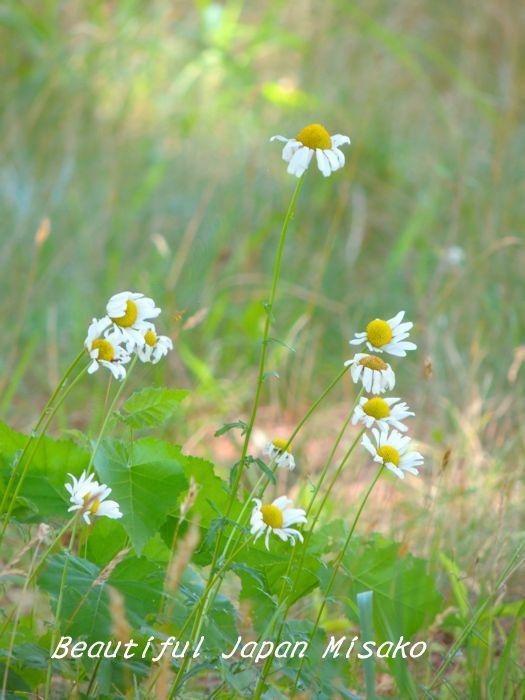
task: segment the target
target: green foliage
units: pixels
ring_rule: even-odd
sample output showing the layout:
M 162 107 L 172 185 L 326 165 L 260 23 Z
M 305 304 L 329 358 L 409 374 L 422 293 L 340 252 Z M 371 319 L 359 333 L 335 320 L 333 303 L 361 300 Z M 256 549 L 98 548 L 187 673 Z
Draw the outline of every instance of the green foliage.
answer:
M 113 495 L 120 505 L 123 514 L 122 524 L 139 556 L 145 544 L 158 530 L 166 520 L 169 513 L 174 510 L 182 493 L 187 489 L 188 483 L 182 466 L 178 458 L 179 451 L 168 444 L 148 438 L 135 441 L 130 445 L 114 440 L 107 440 L 100 446 L 95 459 L 95 466 L 102 481 L 112 488 Z
M 52 516 L 63 517 L 67 507 L 69 496 L 63 485 L 69 480 L 68 473 L 78 476 L 89 464 L 89 453 L 72 440 L 56 440 L 46 436 L 41 441 L 40 446 L 33 459 L 30 470 L 20 492 L 15 515 L 19 520 L 32 521 Z M 0 468 L 1 484 L 6 485 L 16 460 L 29 437 L 14 431 L 0 421 Z
M 133 429 L 139 429 L 149 427 L 159 427 L 174 415 L 180 401 L 188 395 L 188 391 L 170 390 L 162 388 L 146 388 L 133 394 L 124 404 L 122 410 L 117 413 L 119 418 Z

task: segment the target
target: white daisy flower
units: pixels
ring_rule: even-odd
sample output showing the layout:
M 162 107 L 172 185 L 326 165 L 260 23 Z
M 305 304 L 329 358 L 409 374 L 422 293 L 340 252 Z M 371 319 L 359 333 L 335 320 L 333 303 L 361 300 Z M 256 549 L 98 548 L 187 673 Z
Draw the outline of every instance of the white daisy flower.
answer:
M 263 449 L 263 454 L 270 457 L 271 460 L 280 468 L 286 468 L 291 471 L 295 469 L 295 462 L 291 445 L 288 445 L 288 441 L 282 438 L 277 438 L 270 442 L 266 443 Z
M 363 387 L 368 393 L 379 394 L 391 389 L 395 386 L 395 375 L 390 365 L 384 361 L 379 357 L 362 353 L 357 353 L 352 359 L 345 362 L 344 364 L 351 367 L 351 375 L 354 383 L 362 382 Z
M 405 471 L 415 475 L 419 473 L 416 467 L 422 465 L 424 460 L 422 455 L 418 452 L 411 449 L 411 439 L 394 429 L 389 433 L 388 427 L 381 430 L 374 428 L 371 431 L 374 438 L 375 446 L 366 434 L 363 436 L 362 444 L 370 453 L 373 457 L 374 461 L 383 465 L 397 476 L 403 480 Z
M 350 137 L 339 134 L 330 135 L 324 126 L 317 124 L 312 124 L 301 129 L 295 138 L 290 139 L 279 135 L 273 136 L 270 141 L 278 140 L 285 143 L 282 154 L 283 160 L 288 163 L 287 173 L 300 177 L 304 174 L 310 163 L 315 152 L 318 167 L 325 178 L 345 165 L 345 157 L 339 146 L 350 143 Z
M 118 331 L 107 329 L 111 324 L 110 320 L 106 317 L 99 320 L 93 319 L 88 329 L 88 332 L 84 344 L 92 360 L 92 362 L 88 369 L 88 373 L 91 374 L 97 371 L 100 365 L 109 369 L 117 380 L 122 380 L 126 375 L 126 371 L 123 365 L 130 361 L 130 355 L 121 345 L 123 340 L 121 335 Z
M 401 322 L 405 314 L 405 311 L 400 311 L 397 315 L 386 321 L 382 319 L 374 319 L 367 326 L 364 332 L 356 333 L 354 339 L 349 341 L 351 345 L 360 345 L 365 343 L 370 351 L 380 353 L 385 352 L 395 356 L 406 357 L 406 351 L 418 348 L 414 343 L 405 340 L 409 335 L 409 331 L 414 326 L 412 322 Z
M 285 496 L 282 496 L 274 500 L 272 504 L 262 504 L 261 499 L 253 498 L 255 505 L 252 512 L 250 521 L 251 529 L 251 534 L 255 535 L 254 542 L 265 533 L 265 546 L 269 550 L 269 537 L 272 532 L 283 541 L 289 541 L 293 546 L 296 538 L 303 542 L 303 537 L 301 532 L 289 526 L 307 522 L 305 510 L 290 507 L 292 500 Z
M 137 347 L 137 355 L 142 362 L 150 362 L 155 365 L 163 356 L 167 355 L 169 351 L 173 349 L 173 342 L 169 337 L 160 335 L 158 337 L 154 328 L 147 330 L 144 334 L 144 344 Z
M 154 330 L 154 325 L 148 320 L 155 318 L 161 313 L 161 309 L 155 306 L 155 302 L 150 298 L 146 297 L 140 293 L 125 291 L 112 296 L 107 303 L 106 310 L 108 316 L 124 337 L 128 339 L 136 347 L 142 347 L 145 343 L 144 334 L 149 330 Z
M 392 426 L 401 431 L 404 432 L 408 429 L 402 422 L 405 418 L 416 415 L 409 410 L 408 405 L 404 402 L 399 403 L 400 398 L 389 398 L 385 399 L 376 396 L 371 398 L 361 397 L 357 406 L 355 407 L 352 419 L 352 424 L 356 425 L 359 421 L 368 428 L 376 427 L 383 429 Z
M 68 474 L 73 480 L 72 484 L 65 483 L 65 488 L 70 494 L 70 501 L 73 505 L 68 508 L 68 512 L 81 510 L 83 518 L 88 525 L 91 524 L 90 516 L 99 517 L 105 516 L 114 519 L 118 519 L 122 517 L 119 505 L 116 501 L 106 500 L 112 489 L 94 480 L 94 475 L 90 474 L 88 477 L 84 471 L 78 481 L 74 475 Z

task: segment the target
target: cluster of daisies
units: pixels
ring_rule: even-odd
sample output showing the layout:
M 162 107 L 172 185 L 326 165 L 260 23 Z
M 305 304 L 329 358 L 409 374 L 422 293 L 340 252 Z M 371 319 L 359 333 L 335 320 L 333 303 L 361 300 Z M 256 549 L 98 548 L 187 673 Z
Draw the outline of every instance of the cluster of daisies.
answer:
M 170 337 L 158 335 L 155 326 L 151 320 L 159 316 L 161 309 L 155 305 L 154 301 L 140 293 L 126 291 L 112 296 L 106 306 L 106 316 L 100 319 L 93 319 L 89 327 L 84 345 L 92 361 L 88 368 L 88 373 L 92 374 L 102 366 L 107 368 L 118 381 L 126 377 L 126 366 L 135 352 L 141 361 L 155 364 L 174 347 Z M 107 500 L 111 490 L 108 486 L 95 480 L 94 474 L 83 472 L 78 479 L 69 473 L 73 483 L 68 483 L 64 486 L 70 495 L 71 506 L 68 511 L 80 511 L 86 523 L 91 524 L 91 518 L 104 516 L 115 520 L 123 517 L 117 501 Z
M 365 431 L 361 443 L 371 455 L 374 461 L 403 479 L 406 473 L 417 475 L 419 466 L 423 465 L 423 456 L 413 448 L 412 441 L 404 433 L 408 430 L 403 421 L 414 414 L 405 402 L 398 398 L 380 396 L 395 387 L 395 375 L 390 365 L 380 356 L 384 353 L 403 358 L 408 351 L 416 349 L 416 345 L 408 340 L 413 323 L 403 321 L 405 312 L 401 311 L 389 320 L 373 319 L 363 332 L 356 333 L 354 338 L 348 342 L 352 345 L 365 345 L 369 353 L 360 352 L 344 364 L 349 368 L 354 383 L 361 383 L 367 395 L 360 398 L 354 410 L 351 423 L 362 425 L 364 429 L 370 431 L 370 437 Z M 293 508 L 291 500 L 282 495 L 271 504 L 263 505 L 259 499 L 254 499 L 255 504 L 251 517 L 251 532 L 257 539 L 264 534 L 267 548 L 271 532 L 281 539 L 295 545 L 296 538 L 303 542 L 302 533 L 291 526 L 306 522 L 305 510 Z M 286 441 L 279 438 L 265 445 L 264 454 L 270 457 L 272 466 L 294 470 L 295 463 L 291 447 Z
M 84 345 L 92 361 L 88 369 L 89 374 L 96 372 L 100 366 L 107 367 L 118 381 L 126 377 L 126 366 L 135 352 L 142 362 L 155 364 L 173 348 L 172 340 L 168 336 L 158 335 L 155 326 L 151 320 L 157 318 L 161 312 L 152 299 L 140 293 L 126 291 L 112 296 L 106 305 L 106 316 L 100 319 L 93 319 L 89 327 Z

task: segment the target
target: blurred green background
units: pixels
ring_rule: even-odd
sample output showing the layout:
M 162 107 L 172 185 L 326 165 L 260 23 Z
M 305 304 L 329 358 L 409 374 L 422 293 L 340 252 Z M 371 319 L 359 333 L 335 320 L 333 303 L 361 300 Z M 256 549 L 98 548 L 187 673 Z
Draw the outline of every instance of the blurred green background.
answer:
M 416 324 L 417 358 L 397 366 L 399 390 L 420 413 L 419 435 L 432 449 L 445 450 L 459 431 L 473 451 L 498 450 L 497 462 L 514 468 L 523 441 L 522 360 L 525 324 L 523 311 L 525 183 L 523 102 L 525 95 L 524 8 L 512 2 L 367 1 L 227 2 L 74 2 L 5 0 L 1 7 L 2 87 L 0 190 L 1 225 L 0 306 L 5 327 L 0 364 L 0 416 L 27 430 L 43 401 L 83 341 L 89 319 L 103 314 L 106 297 L 122 289 L 143 290 L 164 307 L 163 329 L 177 340 L 170 361 L 133 378 L 139 386 L 149 382 L 195 390 L 174 437 L 203 444 L 218 423 L 246 412 L 251 399 L 267 294 L 280 225 L 296 181 L 286 173 L 279 145 L 268 141 L 275 132 L 291 136 L 312 120 L 352 137 L 346 169 L 325 180 L 316 169 L 309 171 L 285 250 L 274 333 L 296 347 L 295 355 L 275 345 L 268 368 L 280 371 L 280 381 L 268 380 L 264 400 L 273 421 L 296 419 L 352 353 L 346 341 L 372 317 L 391 317 L 402 307 Z M 97 406 L 79 402 L 67 418 L 80 426 L 97 417 Z M 108 378 L 99 372 L 94 381 L 103 397 Z M 337 395 L 342 405 L 347 400 L 348 384 Z

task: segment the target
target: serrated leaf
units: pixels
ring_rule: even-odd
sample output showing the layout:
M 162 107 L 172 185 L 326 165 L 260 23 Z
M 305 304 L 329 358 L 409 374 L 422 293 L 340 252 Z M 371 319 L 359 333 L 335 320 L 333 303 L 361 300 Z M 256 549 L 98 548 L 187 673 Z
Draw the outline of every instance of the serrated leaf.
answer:
M 150 387 L 134 393 L 124 404 L 121 411 L 116 414 L 122 421 L 134 429 L 138 429 L 162 425 L 167 420 L 175 413 L 181 400 L 185 398 L 189 392 L 181 390 L 171 390 L 164 388 L 154 388 Z
M 165 521 L 169 512 L 175 509 L 180 496 L 189 485 L 178 457 L 178 451 L 165 442 L 149 438 L 135 441 L 131 447 L 119 441 L 107 440 L 102 443 L 95 457 L 95 466 L 102 481 L 112 488 L 112 496 L 120 505 L 123 516 L 121 522 L 139 555 L 145 544 L 157 531 Z

